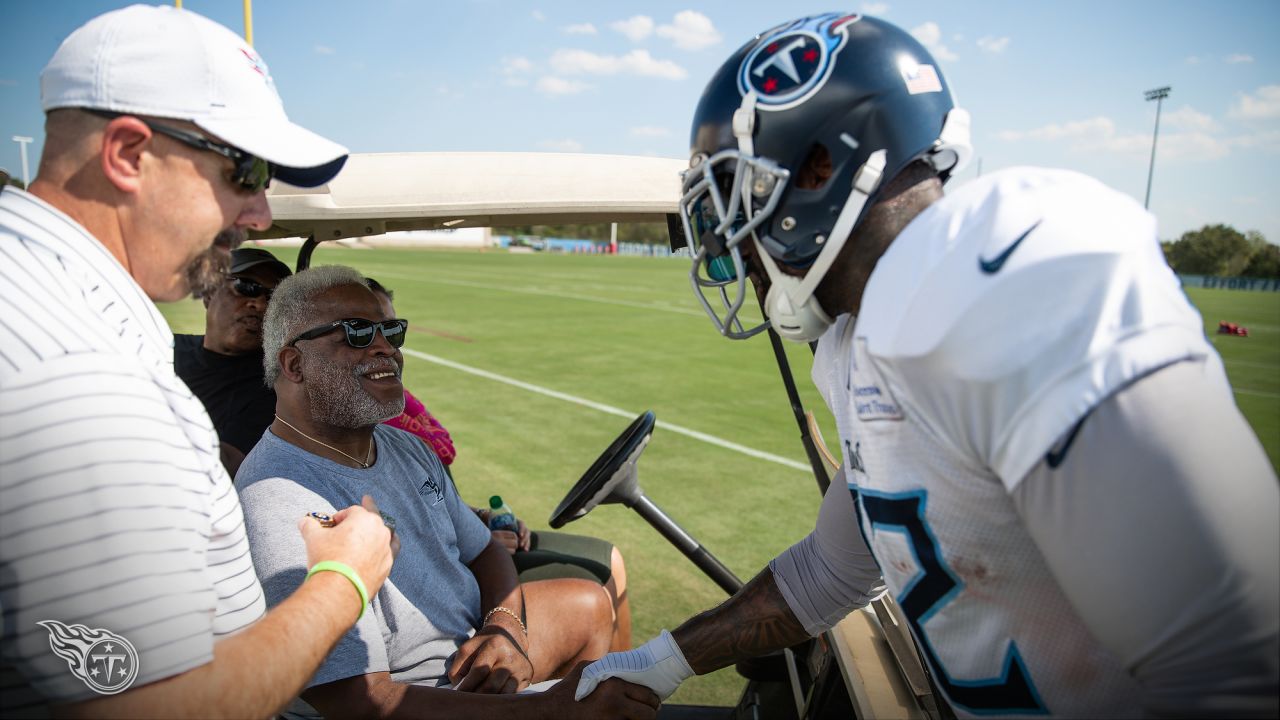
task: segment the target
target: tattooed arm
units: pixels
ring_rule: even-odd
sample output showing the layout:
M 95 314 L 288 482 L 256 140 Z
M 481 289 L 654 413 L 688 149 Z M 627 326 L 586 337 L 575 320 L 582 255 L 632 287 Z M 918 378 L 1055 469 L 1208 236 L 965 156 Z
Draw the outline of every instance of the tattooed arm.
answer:
M 770 569 L 766 568 L 729 599 L 717 607 L 694 616 L 677 628 L 673 635 L 692 670 L 701 675 L 729 665 L 740 660 L 761 655 L 795 645 L 810 637 L 785 600 Z
M 770 565 L 724 603 L 685 622 L 673 634 L 665 631 L 648 643 L 628 652 L 610 654 L 585 669 L 576 694 L 583 699 L 601 680 L 615 676 L 651 688 L 664 700 L 682 681 L 695 674 L 704 674 L 749 657 L 754 657 L 794 645 L 829 628 L 852 609 L 864 605 L 885 589 L 877 565 L 858 531 L 852 498 L 844 481 L 833 482 L 823 502 L 815 530 L 772 561 Z

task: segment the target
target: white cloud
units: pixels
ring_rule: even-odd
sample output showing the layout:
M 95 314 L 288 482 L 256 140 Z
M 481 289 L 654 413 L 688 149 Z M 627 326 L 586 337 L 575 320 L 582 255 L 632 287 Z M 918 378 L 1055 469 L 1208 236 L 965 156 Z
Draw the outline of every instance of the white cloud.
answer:
M 1280 85 L 1260 86 L 1254 94 L 1239 93 L 1237 103 L 1230 108 L 1229 115 L 1233 118 L 1243 120 L 1274 120 L 1280 118 Z
M 1220 128 L 1211 116 L 1200 112 L 1189 106 L 1183 106 L 1177 110 L 1162 114 L 1162 120 L 1169 128 L 1181 130 L 1215 132 Z
M 941 43 L 941 30 L 937 23 L 930 21 L 910 30 L 911 34 L 939 61 L 949 62 L 958 60 L 958 56 Z
M 562 152 L 575 153 L 583 151 L 583 146 L 581 142 L 571 139 L 548 140 L 538 142 L 538 146 L 543 149 L 555 152 Z
M 1232 139 L 1231 144 L 1236 147 L 1259 150 L 1264 152 L 1273 153 L 1280 152 L 1280 130 L 1270 130 L 1245 134 Z
M 509 56 L 501 58 L 501 72 L 504 77 L 504 84 L 513 87 L 523 87 L 529 84 L 527 76 L 533 69 L 533 65 L 527 58 L 520 56 Z
M 318 44 L 314 46 L 313 50 L 315 54 L 329 56 L 334 55 L 337 51 L 332 47 Z
M 501 58 L 502 68 L 503 75 L 516 75 L 529 73 L 533 67 L 532 63 L 527 58 L 520 56 L 509 56 Z
M 998 54 L 1003 53 L 1010 43 L 1010 37 L 999 37 L 985 36 L 977 40 L 978 47 L 987 53 Z
M 536 86 L 537 90 L 549 95 L 568 95 L 580 93 L 592 87 L 584 82 L 573 80 L 568 80 L 553 76 L 544 76 L 538 79 Z
M 649 16 L 637 15 L 625 20 L 616 21 L 610 24 L 611 29 L 621 33 L 633 42 L 640 42 L 654 32 L 655 22 Z
M 1172 160 L 1202 161 L 1219 159 L 1228 155 L 1237 143 L 1236 139 L 1219 137 L 1203 132 L 1186 132 L 1161 133 L 1157 153 L 1160 158 Z M 1144 144 L 1149 154 L 1150 138 L 1146 137 Z
M 1226 63 L 1230 64 L 1253 63 L 1254 61 L 1253 56 L 1247 54 L 1238 53 L 1229 55 L 1224 59 Z
M 1010 142 L 1026 141 L 1059 142 L 1075 153 L 1107 153 L 1140 157 L 1150 153 L 1152 138 L 1149 132 L 1120 134 L 1111 118 L 1100 116 L 1061 124 L 1054 123 L 1027 131 L 1004 130 L 996 133 L 998 139 Z M 1207 161 L 1219 159 L 1229 154 L 1233 148 L 1240 145 L 1244 138 L 1222 138 L 1201 130 L 1160 133 L 1158 153 L 1159 158 L 1165 160 Z M 1184 116 L 1199 122 L 1209 118 L 1188 108 Z
M 1189 56 L 1185 59 L 1185 63 L 1189 65 L 1198 65 L 1202 62 L 1202 58 L 1198 56 Z
M 723 37 L 714 27 L 710 18 L 699 12 L 692 10 L 684 10 L 675 15 L 672 24 L 659 26 L 656 30 L 657 35 L 672 41 L 679 48 L 685 50 L 701 50 L 720 43 Z
M 18 84 L 16 80 L 8 78 L 0 78 L 0 86 L 14 87 Z
M 868 15 L 882 17 L 888 13 L 890 7 L 887 3 L 879 2 L 866 2 L 861 5 L 861 12 Z
M 597 28 L 591 23 L 581 23 L 567 26 L 563 28 L 563 32 L 572 35 L 597 35 Z
M 668 128 L 656 126 L 637 126 L 630 128 L 630 135 L 636 137 L 644 137 L 655 138 L 668 137 L 672 134 Z
M 1017 141 L 1026 139 L 1052 141 L 1088 137 L 1098 137 L 1114 135 L 1115 131 L 1114 122 L 1108 118 L 1099 116 L 1094 118 L 1060 124 L 1051 124 L 1027 131 L 1004 130 L 997 133 L 997 137 L 1006 141 Z
M 637 49 L 622 56 L 602 55 L 583 50 L 561 49 L 554 52 L 549 62 L 556 72 L 567 75 L 587 74 L 594 75 L 611 75 L 624 74 L 678 80 L 684 79 L 687 75 L 687 70 L 672 61 L 654 59 L 647 50 Z
M 531 18 L 538 22 L 544 22 L 546 19 L 546 15 L 541 11 L 536 9 L 531 12 Z

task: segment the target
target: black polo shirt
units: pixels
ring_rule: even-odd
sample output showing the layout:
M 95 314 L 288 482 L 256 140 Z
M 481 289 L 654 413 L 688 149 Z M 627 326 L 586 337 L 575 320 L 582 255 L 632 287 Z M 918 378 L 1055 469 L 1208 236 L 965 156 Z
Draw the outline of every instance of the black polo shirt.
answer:
M 239 356 L 224 355 L 204 349 L 202 335 L 175 335 L 174 357 L 176 374 L 184 381 L 205 406 L 222 441 L 248 454 L 273 420 L 276 402 L 275 392 L 264 385 L 263 357 L 261 352 Z

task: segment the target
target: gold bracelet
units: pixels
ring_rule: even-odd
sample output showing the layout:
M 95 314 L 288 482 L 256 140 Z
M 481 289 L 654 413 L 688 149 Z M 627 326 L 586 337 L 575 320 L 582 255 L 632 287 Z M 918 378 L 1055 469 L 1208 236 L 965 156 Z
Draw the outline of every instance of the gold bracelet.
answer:
M 496 613 L 501 612 L 510 615 L 519 625 L 523 633 L 527 638 L 528 634 L 527 627 L 517 614 L 510 609 L 502 606 L 495 606 L 485 616 L 482 626 L 488 624 L 491 617 Z

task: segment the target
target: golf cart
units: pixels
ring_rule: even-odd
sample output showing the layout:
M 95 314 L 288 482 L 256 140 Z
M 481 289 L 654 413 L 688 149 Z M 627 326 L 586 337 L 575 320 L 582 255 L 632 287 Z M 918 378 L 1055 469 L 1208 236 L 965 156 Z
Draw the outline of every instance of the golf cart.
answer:
M 344 171 L 328 185 L 305 190 L 277 183 L 268 193 L 275 224 L 256 238 L 304 237 L 297 268 L 306 268 L 320 242 L 381 235 L 388 232 L 540 224 L 666 222 L 674 248 L 684 244 L 676 214 L 684 161 L 656 158 L 528 153 L 389 153 L 351 156 Z M 951 715 L 936 693 L 899 609 L 887 596 L 850 615 L 828 633 L 778 654 L 738 664 L 738 670 L 749 682 L 736 708 L 664 705 L 661 718 L 939 718 Z M 648 411 L 637 417 L 588 469 L 552 514 L 550 525 L 557 529 L 592 512 L 598 505 L 619 504 L 635 511 L 723 590 L 732 595 L 743 583 L 721 562 L 645 495 L 638 482 L 638 463 L 654 432 L 655 415 Z M 838 467 L 816 437 L 813 419 L 803 408 L 779 337 L 770 331 L 773 349 L 818 489 L 824 492 L 829 482 L 826 463 Z

